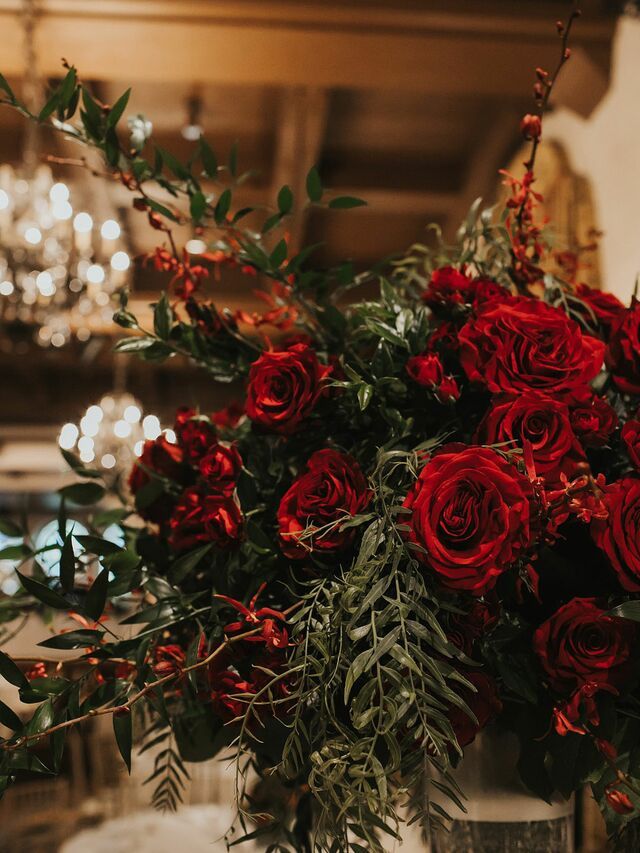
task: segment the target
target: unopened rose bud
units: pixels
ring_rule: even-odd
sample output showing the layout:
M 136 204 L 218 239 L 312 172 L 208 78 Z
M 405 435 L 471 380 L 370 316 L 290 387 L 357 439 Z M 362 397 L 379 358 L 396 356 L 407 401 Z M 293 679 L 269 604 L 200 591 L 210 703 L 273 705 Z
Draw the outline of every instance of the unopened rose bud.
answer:
M 520 125 L 520 129 L 525 139 L 536 139 L 540 138 L 542 129 L 542 124 L 540 116 L 531 114 L 527 114 L 523 118 Z
M 555 26 L 556 24 L 556 29 L 558 34 L 561 35 L 564 33 L 564 28 L 565 30 L 564 24 L 561 20 L 557 20 Z
M 609 806 L 618 814 L 624 815 L 632 813 L 635 810 L 633 804 L 628 795 L 616 788 L 607 788 L 605 791 L 606 799 Z

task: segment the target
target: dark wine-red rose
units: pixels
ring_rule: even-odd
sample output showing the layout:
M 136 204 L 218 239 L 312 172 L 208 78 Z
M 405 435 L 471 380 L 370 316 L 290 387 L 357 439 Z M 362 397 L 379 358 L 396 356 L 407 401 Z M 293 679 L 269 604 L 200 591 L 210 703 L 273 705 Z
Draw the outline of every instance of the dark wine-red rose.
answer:
M 236 544 L 241 536 L 243 519 L 241 511 L 237 503 L 232 497 L 205 493 L 196 486 L 186 490 L 178 500 L 169 523 L 170 529 L 170 544 L 176 550 L 183 550 L 208 543 L 222 549 L 228 548 Z
M 536 475 L 544 479 L 547 486 L 557 486 L 563 473 L 569 480 L 575 476 L 579 465 L 585 461 L 585 455 L 571 428 L 568 408 L 566 404 L 545 394 L 528 392 L 514 398 L 495 398 L 478 429 L 477 440 L 484 444 L 516 443 L 522 448 L 527 441 L 532 451 Z
M 633 623 L 610 615 L 591 598 L 574 598 L 558 610 L 534 632 L 533 646 L 552 687 L 561 693 L 569 693 L 586 683 L 621 686 L 630 675 L 635 634 Z
M 640 478 L 629 476 L 608 486 L 605 491 L 604 504 L 608 512 L 607 518 L 594 518 L 591 524 L 591 531 L 597 545 L 604 551 L 617 575 L 620 583 L 625 589 L 634 592 L 640 592 Z
M 576 293 L 580 298 L 592 311 L 600 325 L 607 329 L 616 321 L 625 310 L 625 306 L 615 295 L 592 288 L 586 284 L 582 283 L 577 286 Z
M 184 450 L 186 460 L 192 464 L 197 465 L 199 461 L 216 441 L 217 437 L 216 428 L 207 417 L 198 415 L 195 410 L 184 407 L 176 412 L 175 429 L 178 442 Z
M 436 573 L 443 584 L 454 589 L 464 589 L 478 596 L 492 587 L 499 575 L 510 567 L 530 546 L 532 537 L 530 528 L 532 488 L 528 480 L 499 454 L 487 448 L 450 445 L 437 454 L 426 464 L 404 502 L 404 506 L 411 510 L 409 539 L 420 547 L 415 556 Z
M 242 468 L 242 459 L 235 445 L 218 442 L 210 448 L 206 455 L 200 460 L 199 467 L 200 474 L 205 479 L 210 490 L 215 493 L 230 495 L 234 490 L 238 476 Z
M 312 348 L 304 344 L 296 344 L 287 350 L 264 352 L 250 368 L 246 411 L 251 420 L 267 429 L 286 435 L 293 433 L 299 425 L 312 411 L 324 387 L 324 381 L 331 369 L 321 364 Z
M 178 446 L 167 441 L 166 436 L 162 435 L 155 439 L 145 441 L 141 455 L 132 468 L 128 482 L 131 493 L 135 496 L 151 479 L 150 472 L 178 483 L 183 483 L 185 472 L 189 473 L 189 468 L 183 464 L 184 460 L 183 450 Z M 138 508 L 139 514 L 144 518 L 154 522 L 160 522 L 166 519 L 172 508 L 172 501 L 168 494 L 162 494 L 146 506 Z
M 606 362 L 612 375 L 614 383 L 623 393 L 640 394 L 640 302 L 634 299 L 630 308 L 625 310 L 612 327 L 609 343 L 606 355 Z
M 621 432 L 621 437 L 626 447 L 629 458 L 631 462 L 636 469 L 640 470 L 640 421 L 636 420 L 631 420 L 625 424 Z
M 473 282 L 462 272 L 450 266 L 446 266 L 433 271 L 430 281 L 422 297 L 425 303 L 435 309 L 445 307 L 450 308 L 454 306 L 471 302 L 474 294 Z
M 445 375 L 443 366 L 438 355 L 428 352 L 410 358 L 407 362 L 406 367 L 407 373 L 416 383 L 431 390 L 444 402 L 459 400 L 460 392 L 454 377 Z
M 315 452 L 309 460 L 306 472 L 295 481 L 283 497 L 277 513 L 281 546 L 284 553 L 290 558 L 301 559 L 311 552 L 330 553 L 342 549 L 351 542 L 354 534 L 353 529 L 341 530 L 342 522 L 366 509 L 372 496 L 358 463 L 351 456 L 329 449 Z
M 584 446 L 589 447 L 601 447 L 607 444 L 610 436 L 617 427 L 618 419 L 616 412 L 605 400 L 592 394 L 588 393 L 571 407 L 570 420 L 574 432 Z
M 572 320 L 561 310 L 534 299 L 521 298 L 507 303 L 489 303 L 467 322 L 460 332 L 460 356 L 462 365 L 469 379 L 485 385 L 492 393 L 518 393 L 529 390 L 536 390 L 557 395 L 575 393 L 592 380 L 600 370 L 603 361 L 604 345 L 601 341 L 583 334 L 578 324 Z

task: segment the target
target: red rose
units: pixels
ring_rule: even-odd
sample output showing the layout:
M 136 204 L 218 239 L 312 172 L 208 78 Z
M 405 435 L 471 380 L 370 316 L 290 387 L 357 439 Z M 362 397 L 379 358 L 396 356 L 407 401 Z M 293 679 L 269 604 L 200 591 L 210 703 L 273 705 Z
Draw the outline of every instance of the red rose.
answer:
M 498 606 L 491 606 L 486 602 L 474 599 L 470 610 L 463 614 L 452 614 L 447 627 L 447 639 L 467 655 L 471 656 L 474 644 L 478 640 L 494 627 L 498 618 Z
M 353 540 L 354 530 L 341 530 L 341 524 L 364 510 L 371 500 L 371 493 L 360 467 L 352 457 L 331 449 L 324 449 L 314 453 L 308 461 L 306 472 L 297 479 L 282 498 L 277 514 L 281 547 L 284 554 L 293 559 L 302 559 L 312 551 L 320 553 L 331 553 L 346 547 Z
M 445 376 L 443 366 L 439 358 L 435 353 L 426 353 L 412 357 L 407 361 L 406 368 L 408 374 L 416 383 L 431 390 L 444 402 L 459 399 L 460 393 L 455 379 L 450 376 Z
M 459 349 L 458 332 L 454 323 L 450 322 L 444 322 L 439 325 L 431 334 L 427 342 L 427 352 L 455 352 Z
M 634 420 L 626 423 L 622 429 L 621 434 L 622 439 L 626 446 L 630 460 L 636 469 L 640 470 L 640 421 Z
M 473 282 L 462 272 L 450 266 L 445 266 L 432 272 L 431 278 L 426 290 L 421 296 L 426 304 L 435 309 L 444 307 L 450 308 L 456 305 L 471 303 L 473 295 Z
M 548 487 L 558 486 L 561 482 L 560 475 L 565 474 L 570 480 L 575 476 L 578 466 L 585 461 L 585 455 L 571 428 L 568 408 L 566 404 L 545 394 L 537 392 L 527 392 L 516 398 L 498 398 L 494 400 L 478 429 L 476 437 L 480 443 L 492 445 L 515 441 L 522 448 L 525 441 L 529 442 L 532 451 L 536 475 L 544 479 Z
M 169 442 L 163 434 L 156 439 L 145 441 L 141 455 L 132 468 L 128 483 L 131 492 L 134 496 L 152 479 L 148 471 L 154 472 L 159 476 L 179 483 L 183 482 L 185 470 L 183 449 Z M 139 514 L 145 519 L 158 523 L 166 519 L 172 508 L 172 501 L 168 495 L 161 495 L 145 507 L 138 510 Z
M 473 306 L 476 310 L 488 303 L 502 303 L 515 301 L 516 299 L 508 288 L 490 279 L 476 279 L 474 282 L 474 293 Z
M 412 510 L 409 539 L 420 547 L 415 556 L 438 574 L 442 583 L 450 588 L 467 590 L 478 596 L 493 586 L 498 576 L 512 565 L 531 545 L 530 516 L 530 501 L 534 493 L 530 482 L 499 454 L 486 448 L 449 445 L 437 454 L 426 464 L 404 502 L 404 506 Z
M 542 121 L 540 115 L 526 114 L 522 119 L 520 125 L 520 129 L 525 139 L 529 140 L 534 139 L 539 139 L 542 131 Z
M 195 486 L 186 490 L 177 501 L 174 512 L 170 520 L 170 533 L 169 542 L 174 550 L 184 550 L 208 543 L 212 543 L 218 548 L 228 548 L 236 544 L 241 537 L 243 517 L 240 508 L 233 498 L 221 495 L 205 494 Z
M 591 598 L 574 598 L 558 610 L 534 632 L 533 647 L 553 689 L 568 694 L 585 683 L 610 685 L 614 687 L 622 685 L 631 673 L 635 638 L 635 629 L 632 623 L 626 620 L 610 616 Z
M 478 721 L 473 720 L 463 709 L 457 706 L 452 706 L 447 713 L 458 742 L 459 746 L 463 748 L 473 742 L 477 734 L 496 718 L 502 709 L 502 704 L 498 696 L 496 682 L 490 675 L 478 670 L 465 670 L 461 674 L 477 688 L 475 692 L 456 683 L 456 690 Z
M 604 503 L 609 515 L 605 518 L 594 517 L 591 526 L 592 535 L 597 545 L 604 551 L 617 575 L 620 583 L 627 591 L 640 592 L 640 478 L 629 476 L 608 486 L 605 491 Z
M 323 389 L 324 381 L 330 371 L 329 367 L 321 365 L 313 349 L 304 344 L 296 344 L 285 351 L 264 352 L 250 368 L 246 411 L 251 420 L 270 430 L 287 435 L 293 433 L 303 419 L 307 417 L 313 409 Z
M 183 407 L 176 412 L 175 429 L 178 442 L 184 450 L 186 460 L 192 464 L 197 464 L 202 457 L 216 441 L 217 435 L 215 426 L 204 416 L 197 415 L 193 409 Z
M 235 488 L 238 476 L 242 468 L 242 459 L 235 445 L 217 442 L 200 461 L 199 466 L 200 473 L 207 482 L 208 487 L 213 491 L 220 494 L 228 495 L 232 494 Z
M 591 447 L 601 447 L 607 444 L 609 437 L 617 427 L 618 418 L 614 409 L 603 399 L 594 395 L 587 395 L 585 399 L 572 406 L 570 416 L 571 425 L 576 435 L 584 446 Z
M 233 429 L 237 426 L 244 415 L 244 407 L 242 403 L 235 401 L 224 408 L 215 413 L 211 416 L 211 420 L 214 425 L 221 429 Z
M 576 291 L 577 296 L 590 308 L 599 323 L 607 329 L 626 311 L 624 304 L 615 296 L 590 287 L 587 284 L 583 283 L 577 286 Z
M 155 661 L 153 665 L 154 672 L 160 677 L 179 672 L 184 667 L 186 659 L 186 652 L 178 645 L 176 644 L 156 645 L 154 652 Z
M 622 392 L 632 394 L 640 394 L 640 302 L 634 298 L 631 307 L 624 312 L 613 325 L 606 355 L 606 362 L 615 384 Z
M 521 298 L 509 303 L 490 303 L 466 323 L 459 334 L 461 363 L 469 379 L 484 384 L 492 393 L 518 393 L 529 390 L 547 391 L 556 395 L 576 392 L 593 379 L 601 368 L 605 344 L 597 339 L 583 335 L 579 325 L 561 310 L 534 299 Z

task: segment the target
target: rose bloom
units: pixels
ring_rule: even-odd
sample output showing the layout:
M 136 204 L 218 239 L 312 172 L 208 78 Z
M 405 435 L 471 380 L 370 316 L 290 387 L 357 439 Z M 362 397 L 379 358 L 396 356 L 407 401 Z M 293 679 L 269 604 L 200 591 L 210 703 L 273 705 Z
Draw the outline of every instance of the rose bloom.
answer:
M 605 553 L 617 575 L 620 583 L 627 591 L 640 592 L 640 478 L 629 476 L 608 486 L 605 491 L 604 504 L 609 513 L 606 518 L 594 518 L 591 523 L 591 531 L 595 542 Z
M 425 550 L 416 550 L 416 557 L 434 571 L 445 586 L 479 595 L 491 588 L 500 574 L 512 566 L 531 544 L 530 520 L 533 491 L 530 482 L 500 455 L 491 449 L 450 444 L 432 457 L 422 470 L 416 482 L 409 492 L 403 505 L 411 510 L 409 540 Z
M 234 491 L 238 476 L 242 468 L 242 459 L 235 445 L 218 442 L 210 448 L 206 455 L 199 461 L 199 470 L 201 475 L 206 481 L 209 488 L 213 491 L 220 494 L 229 495 Z
M 457 739 L 459 746 L 463 748 L 473 742 L 477 734 L 496 718 L 502 709 L 502 704 L 498 696 L 496 682 L 490 675 L 478 670 L 464 670 L 461 674 L 477 688 L 475 692 L 456 683 L 455 689 L 476 717 L 477 722 L 472 719 L 465 711 L 457 706 L 452 706 L 447 713 Z
M 174 550 L 184 550 L 209 543 L 214 544 L 217 548 L 224 549 L 234 546 L 241 539 L 243 516 L 237 503 L 232 497 L 205 493 L 196 487 L 191 487 L 185 491 L 177 501 L 173 514 L 169 522 L 170 530 L 169 543 Z
M 183 407 L 177 411 L 174 429 L 180 446 L 184 449 L 185 459 L 192 464 L 197 464 L 202 457 L 216 441 L 217 437 L 216 428 L 206 417 L 197 415 L 194 409 Z
M 180 483 L 184 482 L 185 467 L 183 450 L 178 446 L 167 441 L 166 436 L 162 435 L 155 439 L 145 441 L 142 452 L 139 458 L 134 464 L 129 476 L 128 483 L 131 493 L 135 496 L 146 484 L 150 482 L 151 476 L 145 469 L 155 472 L 161 477 Z M 150 504 L 138 511 L 141 516 L 150 521 L 158 523 L 164 520 L 170 512 L 172 507 L 171 498 L 167 495 L 161 495 Z
M 636 633 L 635 627 L 631 621 L 610 616 L 591 598 L 574 598 L 558 610 L 534 632 L 533 647 L 552 687 L 562 693 L 568 693 L 585 683 L 621 686 L 629 677 L 633 667 L 633 655 Z
M 473 282 L 464 273 L 450 266 L 446 266 L 433 271 L 428 285 L 422 296 L 423 301 L 433 309 L 444 307 L 450 308 L 456 305 L 471 303 L 474 292 Z
M 618 419 L 616 412 L 604 399 L 590 393 L 571 407 L 570 420 L 574 432 L 584 446 L 591 447 L 601 447 L 606 445 L 611 435 L 617 427 Z
M 629 458 L 635 468 L 640 470 L 640 421 L 633 420 L 627 422 L 622 429 L 621 433 L 621 437 L 626 447 Z
M 448 640 L 467 655 L 471 656 L 473 648 L 475 642 L 480 639 L 494 627 L 498 619 L 499 611 L 499 605 L 494 604 L 490 606 L 488 602 L 474 599 L 470 610 L 463 614 L 454 614 L 450 617 L 446 632 Z
M 634 299 L 630 308 L 626 310 L 618 319 L 612 328 L 606 356 L 606 362 L 615 384 L 623 393 L 640 394 L 640 302 Z
M 603 327 L 608 328 L 623 314 L 626 309 L 624 305 L 615 295 L 592 288 L 583 282 L 576 287 L 576 294 L 592 311 L 598 321 Z
M 527 392 L 515 398 L 497 398 L 493 400 L 489 409 L 478 429 L 476 437 L 479 442 L 485 444 L 497 444 L 515 441 L 522 448 L 525 441 L 530 442 L 536 475 L 544 479 L 547 486 L 554 487 L 560 485 L 560 475 L 565 474 L 570 480 L 574 477 L 579 465 L 585 461 L 585 455 L 571 428 L 568 408 L 566 404 L 545 394 L 534 392 Z
M 411 357 L 407 362 L 406 367 L 407 374 L 418 384 L 431 389 L 442 401 L 458 400 L 460 392 L 455 379 L 450 376 L 445 376 L 443 366 L 437 354 L 428 352 L 423 354 Z
M 244 415 L 244 406 L 241 402 L 235 401 L 224 408 L 215 413 L 211 417 L 212 423 L 217 427 L 221 429 L 234 429 L 240 422 Z
M 324 449 L 314 453 L 308 461 L 307 470 L 294 482 L 281 500 L 277 515 L 281 547 L 284 554 L 293 559 L 304 559 L 310 552 L 331 553 L 342 549 L 351 543 L 355 532 L 351 529 L 341 530 L 341 522 L 363 511 L 369 504 L 372 494 L 357 462 L 350 456 L 331 449 Z
M 529 390 L 546 391 L 555 395 L 575 393 L 594 378 L 602 366 L 604 345 L 601 341 L 583 334 L 579 325 L 561 310 L 534 299 L 521 298 L 508 303 L 489 303 L 465 324 L 459 334 L 461 364 L 470 380 L 484 384 L 493 393 L 518 393 Z
M 284 435 L 292 434 L 313 409 L 324 387 L 324 382 L 331 368 L 320 364 L 313 349 L 305 344 L 295 344 L 287 350 L 264 352 L 250 368 L 246 410 L 250 419 L 265 428 Z

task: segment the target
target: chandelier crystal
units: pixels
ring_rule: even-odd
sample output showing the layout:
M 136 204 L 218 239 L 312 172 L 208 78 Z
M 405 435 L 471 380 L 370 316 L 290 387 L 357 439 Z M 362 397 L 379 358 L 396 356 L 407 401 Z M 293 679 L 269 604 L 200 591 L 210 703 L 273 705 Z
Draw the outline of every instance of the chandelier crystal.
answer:
M 1 165 L 0 170 L 0 320 L 6 330 L 16 323 L 35 328 L 35 340 L 42 346 L 62 347 L 74 336 L 82 342 L 87 341 L 95 330 L 110 322 L 113 313 L 112 296 L 125 284 L 131 260 L 121 243 L 121 228 L 113 218 L 99 223 L 87 212 L 74 207 L 70 188 L 63 182 L 54 182 L 50 167 L 39 165 L 28 179 L 9 165 Z

